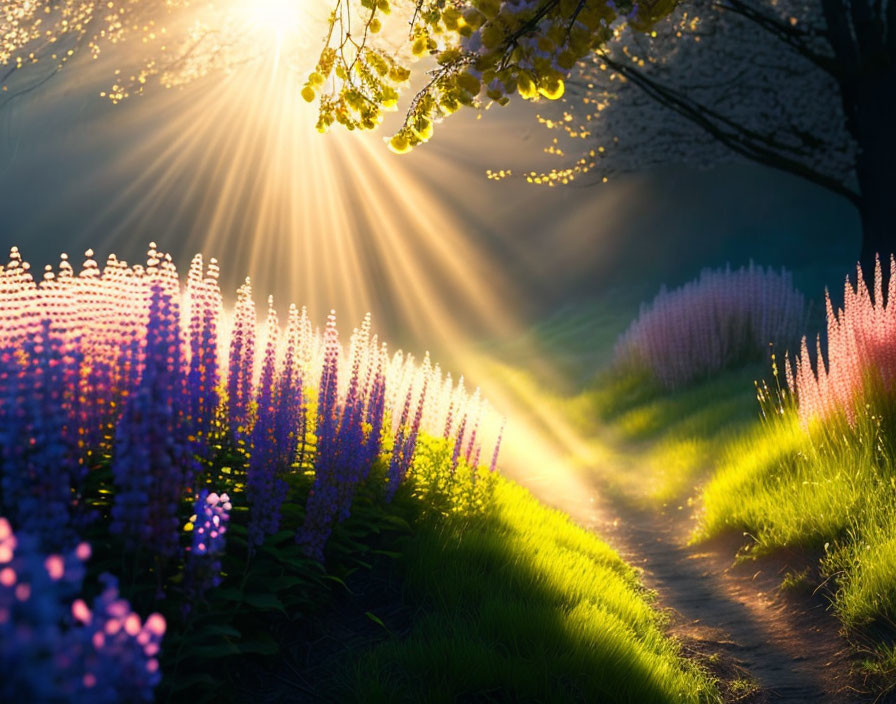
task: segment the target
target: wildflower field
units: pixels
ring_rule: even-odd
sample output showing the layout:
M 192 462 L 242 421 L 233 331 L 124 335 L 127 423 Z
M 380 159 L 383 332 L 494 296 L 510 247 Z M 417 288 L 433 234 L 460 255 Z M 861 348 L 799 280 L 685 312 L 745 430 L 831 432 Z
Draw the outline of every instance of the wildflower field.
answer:
M 344 701 L 454 701 L 457 696 L 496 689 L 551 700 L 619 695 L 626 701 L 714 701 L 716 688 L 701 669 L 683 659 L 635 573 L 609 547 L 498 474 L 503 422 L 484 400 L 426 358 L 388 354 L 366 318 L 342 348 L 333 315 L 318 333 L 304 312 L 291 307 L 283 328 L 271 301 L 260 325 L 248 282 L 239 290 L 232 313 L 224 309 L 216 263 L 196 257 L 183 283 L 169 257 L 151 247 L 145 265 L 131 266 L 110 256 L 101 268 L 89 253 L 77 274 L 66 258 L 37 282 L 15 248 L 0 274 L 2 493 L 0 597 L 5 699 L 39 701 L 246 700 L 249 689 L 278 696 Z M 355 630 L 361 644 L 313 650 L 332 628 Z M 354 609 L 364 612 L 360 623 L 327 624 Z M 373 584 L 383 584 L 368 608 L 355 603 Z
M 793 628 L 820 629 L 818 619 L 831 621 L 831 651 L 844 661 L 837 664 L 851 679 L 838 694 L 799 695 L 810 701 L 888 701 L 896 687 L 893 642 L 896 616 L 893 550 L 896 509 L 893 458 L 893 326 L 896 296 L 896 263 L 892 260 L 846 277 L 842 292 L 818 294 L 807 304 L 786 272 L 779 276 L 757 267 L 709 271 L 680 289 L 665 291 L 627 327 L 616 322 L 600 343 L 614 352 L 582 391 L 544 393 L 536 376 L 515 376 L 586 440 L 573 454 L 581 473 L 596 477 L 621 511 L 622 520 L 656 522 L 648 537 L 680 531 L 684 557 L 720 556 L 719 573 L 744 569 L 744 584 L 756 584 L 757 575 L 769 573 L 765 586 L 748 587 L 750 609 L 770 600 L 779 617 L 756 621 L 767 628 L 781 627 L 779 614 L 792 612 Z M 757 280 L 770 276 L 787 285 L 774 297 L 755 296 Z M 568 344 L 559 322 L 546 326 L 544 334 L 556 344 Z M 730 576 L 717 587 L 722 599 L 732 599 Z M 755 321 L 783 321 L 772 328 Z
M 0 0 L 0 704 L 896 704 L 896 56 L 896 0 Z

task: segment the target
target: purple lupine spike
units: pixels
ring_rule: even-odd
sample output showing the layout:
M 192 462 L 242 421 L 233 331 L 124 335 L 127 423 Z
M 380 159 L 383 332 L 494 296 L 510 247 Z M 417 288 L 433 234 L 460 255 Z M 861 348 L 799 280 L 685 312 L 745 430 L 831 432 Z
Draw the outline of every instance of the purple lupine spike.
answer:
M 405 440 L 407 436 L 407 428 L 412 400 L 413 390 L 412 385 L 408 390 L 405 399 L 402 411 L 393 441 L 393 447 L 388 470 L 387 481 L 387 496 L 393 494 L 400 482 L 403 471 L 403 452 L 405 448 Z
M 364 408 L 361 385 L 361 362 L 369 341 L 369 315 L 360 329 L 354 331 L 350 353 L 351 373 L 339 424 L 338 435 L 341 454 L 338 465 L 339 505 L 338 520 L 343 521 L 348 518 L 356 487 L 365 471 L 364 434 L 363 424 Z
M 17 529 L 34 534 L 46 548 L 61 548 L 73 543 L 73 493 L 79 493 L 83 470 L 78 444 L 75 401 L 79 362 L 78 357 L 60 335 L 52 330 L 50 320 L 45 317 L 36 333 L 22 344 L 21 360 L 7 359 L 5 373 L 11 381 L 0 394 L 0 468 L 3 502 Z
M 180 337 L 175 304 L 157 281 L 151 288 L 150 314 L 146 334 L 144 370 L 138 387 L 128 398 L 115 432 L 115 443 L 112 467 L 117 491 L 113 502 L 111 531 L 122 535 L 130 547 L 144 545 L 160 556 L 171 557 L 177 552 L 180 524 L 178 513 L 180 500 L 195 471 L 192 444 L 180 421 L 178 406 L 184 398 L 182 369 L 180 359 Z
M 365 443 L 365 464 L 368 469 L 373 465 L 380 453 L 382 446 L 382 435 L 385 413 L 386 380 L 384 366 L 387 358 L 386 345 L 383 344 L 377 356 L 377 361 L 373 375 L 368 398 L 366 422 L 370 427 Z M 361 479 L 366 479 L 366 475 Z
M 37 539 L 26 533 L 14 534 L 8 521 L 0 517 L 0 701 L 63 701 L 78 704 L 111 704 L 122 701 L 153 701 L 153 691 L 161 678 L 157 657 L 166 628 L 164 618 L 158 614 L 151 614 L 144 623 L 125 600 L 119 597 L 116 580 L 107 574 L 100 577 L 103 590 L 90 607 L 77 596 L 81 590 L 85 571 L 83 564 L 90 556 L 90 546 L 85 542 L 69 553 L 48 555 L 40 551 Z
M 278 477 L 282 462 L 278 440 L 278 422 L 276 416 L 278 406 L 275 397 L 276 356 L 279 333 L 276 313 L 273 307 L 273 301 L 270 297 L 267 321 L 267 338 L 257 397 L 257 417 L 250 436 L 250 446 L 247 476 L 247 490 L 250 506 L 249 537 L 250 548 L 260 546 L 267 535 L 275 533 L 279 529 L 281 507 L 286 491 L 286 483 Z
M 221 567 L 220 556 L 225 550 L 227 526 L 232 505 L 227 494 L 209 493 L 208 489 L 202 489 L 194 505 L 194 515 L 192 519 L 192 540 L 185 563 L 184 585 L 189 603 L 195 603 L 202 599 L 208 589 L 219 586 L 221 579 Z
M 281 464 L 287 468 L 296 460 L 300 442 L 305 430 L 304 384 L 300 354 L 303 330 L 297 310 L 294 305 L 290 307 L 286 338 L 285 358 L 276 395 L 277 403 L 277 410 L 275 418 L 277 423 L 277 439 Z
M 476 413 L 466 450 L 464 454 L 464 458 L 467 464 L 475 468 L 475 465 L 470 465 L 472 455 L 476 442 L 478 430 L 482 415 L 482 409 L 479 400 L 479 391 L 478 387 L 475 391 L 471 401 L 472 408 L 474 408 Z
M 506 418 L 502 420 L 502 424 L 496 441 L 490 465 L 490 470 L 493 474 L 497 469 L 498 459 L 506 424 Z
M 466 412 L 462 416 L 460 425 L 456 437 L 451 460 L 451 473 L 454 474 L 459 464 L 468 417 Z
M 386 495 L 387 501 L 391 501 L 398 487 L 406 478 L 414 458 L 427 395 L 427 391 L 430 375 L 430 364 L 428 354 L 424 361 L 422 386 L 417 403 L 415 412 L 406 436 L 401 444 L 400 459 L 396 467 L 390 466 L 389 484 Z
M 228 385 L 229 423 L 234 440 L 239 443 L 248 435 L 250 422 L 249 409 L 254 370 L 256 324 L 255 306 L 252 297 L 250 280 L 247 278 L 244 284 L 239 288 L 232 329 L 230 347 Z
M 210 452 L 210 438 L 212 434 L 219 402 L 218 389 L 219 378 L 217 340 L 217 328 L 220 303 L 220 295 L 217 285 L 217 266 L 213 258 L 204 276 L 201 255 L 196 255 L 191 266 L 188 282 L 187 297 L 189 302 L 190 316 L 188 327 L 190 358 L 187 386 L 189 402 L 189 421 L 195 437 L 194 450 L 201 457 L 207 457 Z
M 336 436 L 338 420 L 338 375 L 339 345 L 334 313 L 330 311 L 324 336 L 324 358 L 320 384 L 318 392 L 315 432 L 317 443 L 314 483 L 307 499 L 304 525 L 297 534 L 297 541 L 303 545 L 306 553 L 316 559 L 323 560 L 323 548 L 332 529 L 332 523 L 338 511 L 339 503 L 337 465 L 339 458 L 339 449 Z

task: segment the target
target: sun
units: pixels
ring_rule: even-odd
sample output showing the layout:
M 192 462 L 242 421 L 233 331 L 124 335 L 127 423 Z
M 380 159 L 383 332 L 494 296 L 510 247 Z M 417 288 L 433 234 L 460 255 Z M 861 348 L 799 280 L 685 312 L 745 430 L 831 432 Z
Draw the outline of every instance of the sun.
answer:
M 302 23 L 302 19 L 307 3 L 303 0 L 249 0 L 242 3 L 245 7 L 248 22 L 251 28 L 256 31 L 268 32 L 277 35 L 284 35 L 297 32 Z
M 299 63 L 313 65 L 316 53 L 319 49 L 318 43 L 324 27 L 325 16 L 320 13 L 321 3 L 311 0 L 233 0 L 229 8 L 245 41 L 249 42 L 256 52 L 260 50 L 271 59 L 275 70 L 283 63 Z

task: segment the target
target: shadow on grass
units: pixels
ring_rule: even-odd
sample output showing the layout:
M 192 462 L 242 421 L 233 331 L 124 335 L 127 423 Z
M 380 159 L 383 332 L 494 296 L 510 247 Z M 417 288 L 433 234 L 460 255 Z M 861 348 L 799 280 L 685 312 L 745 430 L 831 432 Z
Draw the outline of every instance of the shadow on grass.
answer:
M 401 634 L 387 619 L 383 625 L 394 634 L 357 655 L 349 673 L 334 679 L 332 690 L 340 701 L 377 702 L 625 702 L 637 703 L 715 701 L 710 684 L 692 664 L 680 658 L 675 645 L 663 633 L 661 620 L 631 569 L 601 541 L 540 506 L 514 486 L 500 508 L 484 516 L 424 521 L 403 546 L 402 566 L 407 604 L 418 611 L 411 627 Z M 519 511 L 537 508 L 525 517 Z

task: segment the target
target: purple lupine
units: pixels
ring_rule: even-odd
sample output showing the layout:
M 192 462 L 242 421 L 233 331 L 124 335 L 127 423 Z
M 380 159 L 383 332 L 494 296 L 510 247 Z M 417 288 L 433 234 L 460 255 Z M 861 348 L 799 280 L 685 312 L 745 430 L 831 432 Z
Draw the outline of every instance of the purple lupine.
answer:
M 476 410 L 476 414 L 471 433 L 464 456 L 465 462 L 470 466 L 475 468 L 477 464 L 471 464 L 474 450 L 477 446 L 476 441 L 482 414 L 482 409 L 479 400 L 479 390 L 478 387 L 474 393 L 471 405 Z
M 337 439 L 338 421 L 338 377 L 339 345 L 334 312 L 330 312 L 326 326 L 324 340 L 324 360 L 318 394 L 315 432 L 317 447 L 314 482 L 307 499 L 304 524 L 297 534 L 297 541 L 303 545 L 307 554 L 319 560 L 323 560 L 323 548 L 332 529 L 332 522 L 338 510 L 339 497 L 336 473 L 339 451 Z
M 280 454 L 277 413 L 278 407 L 275 397 L 276 352 L 278 339 L 278 327 L 272 299 L 269 299 L 269 309 L 267 323 L 267 338 L 257 397 L 257 416 L 250 435 L 250 445 L 247 475 L 247 490 L 250 507 L 249 534 L 250 549 L 262 544 L 266 536 L 275 533 L 279 527 L 281 506 L 286 494 L 287 484 L 277 475 L 284 468 Z
M 403 472 L 403 454 L 405 443 L 406 432 L 412 399 L 413 388 L 411 385 L 407 392 L 394 437 L 387 477 L 387 497 L 390 501 L 396 490 Z
M 462 416 L 460 425 L 456 437 L 451 460 L 451 474 L 453 475 L 456 471 L 459 464 L 468 418 L 468 414 L 465 412 Z
M 498 459 L 506 425 L 506 417 L 502 422 L 502 423 L 495 445 L 490 465 L 490 470 L 493 474 L 497 469 Z
M 64 655 L 55 660 L 68 663 L 67 671 L 63 671 L 63 678 L 76 687 L 73 694 L 76 701 L 105 703 L 112 704 L 123 701 L 154 701 L 153 692 L 162 678 L 157 657 L 166 628 L 165 620 L 159 613 L 151 614 L 144 623 L 136 612 L 131 611 L 130 604 L 119 596 L 117 580 L 107 573 L 100 576 L 104 589 L 89 608 L 83 600 L 74 600 L 71 610 L 72 617 L 80 626 L 69 630 L 62 642 L 67 646 Z
M 219 376 L 217 346 L 217 332 L 220 297 L 217 282 L 217 265 L 215 259 L 211 260 L 207 272 L 203 275 L 201 255 L 196 255 L 191 265 L 187 290 L 190 306 L 189 335 L 190 357 L 187 385 L 190 421 L 195 437 L 195 450 L 199 456 L 208 456 L 210 449 L 209 439 L 212 433 L 219 402 L 218 390 Z
M 422 388 L 419 395 L 414 416 L 406 433 L 403 426 L 407 419 L 407 413 L 409 409 L 412 390 L 410 388 L 403 412 L 399 430 L 396 436 L 390 463 L 386 496 L 387 502 L 392 500 L 398 487 L 406 478 L 414 457 L 426 399 L 430 373 L 429 356 L 424 359 Z
M 364 397 L 365 389 L 362 389 L 361 376 L 362 359 L 368 351 L 370 319 L 368 314 L 360 329 L 354 332 L 351 349 L 351 374 L 345 400 L 342 405 L 338 435 L 338 440 L 341 451 L 337 468 L 337 479 L 339 487 L 339 498 L 338 521 L 345 521 L 349 516 L 357 485 L 370 468 L 365 466 L 365 443 L 363 423 L 364 415 Z
M 116 488 L 110 530 L 122 535 L 130 547 L 145 546 L 162 557 L 174 556 L 178 548 L 180 523 L 179 504 L 194 475 L 194 459 L 187 429 L 183 428 L 178 410 L 184 396 L 177 313 L 171 296 L 156 281 L 151 288 L 150 313 L 143 356 L 143 372 L 138 387 L 128 398 L 115 432 L 115 443 L 112 466 Z
M 229 355 L 228 392 L 229 426 L 234 440 L 239 443 L 247 436 L 250 426 L 249 407 L 250 403 L 254 369 L 256 322 L 256 313 L 248 277 L 244 284 L 239 288 L 232 329 Z
M 203 488 L 194 505 L 194 515 L 191 520 L 192 526 L 192 542 L 186 559 L 184 582 L 188 600 L 193 603 L 201 599 L 207 590 L 220 585 L 221 573 L 220 555 L 224 552 L 226 541 L 225 536 L 232 506 L 229 496 L 225 493 L 218 495 Z
M 3 502 L 17 529 L 34 534 L 46 548 L 63 548 L 75 539 L 72 529 L 73 503 L 81 489 L 84 470 L 78 447 L 75 406 L 80 365 L 78 351 L 52 330 L 50 319 L 44 318 L 35 334 L 23 343 L 21 359 L 16 360 L 14 355 L 4 354 L 4 374 L 8 380 L 0 394 L 0 468 Z
M 306 429 L 306 416 L 304 396 L 304 382 L 302 370 L 301 349 L 304 344 L 303 335 L 305 334 L 303 322 L 294 306 L 290 306 L 289 319 L 286 334 L 286 342 L 285 357 L 276 392 L 276 410 L 275 415 L 277 443 L 281 463 L 286 467 L 290 466 L 296 459 L 300 441 L 303 437 Z
M 37 538 L 26 533 L 14 534 L 8 521 L 0 517 L 0 701 L 63 701 L 79 704 L 153 700 L 153 691 L 160 679 L 157 656 L 165 629 L 164 618 L 154 613 L 143 623 L 127 602 L 119 598 L 115 579 L 104 574 L 100 579 L 105 587 L 91 609 L 79 597 L 85 572 L 83 564 L 90 555 L 89 544 L 82 543 L 66 554 L 46 554 L 40 551 Z
M 376 365 L 372 369 L 372 376 L 369 388 L 365 421 L 370 428 L 364 446 L 364 465 L 369 469 L 379 456 L 382 446 L 383 427 L 385 414 L 386 380 L 384 367 L 386 356 L 386 346 L 384 343 L 376 357 Z M 361 479 L 367 479 L 365 474 Z

